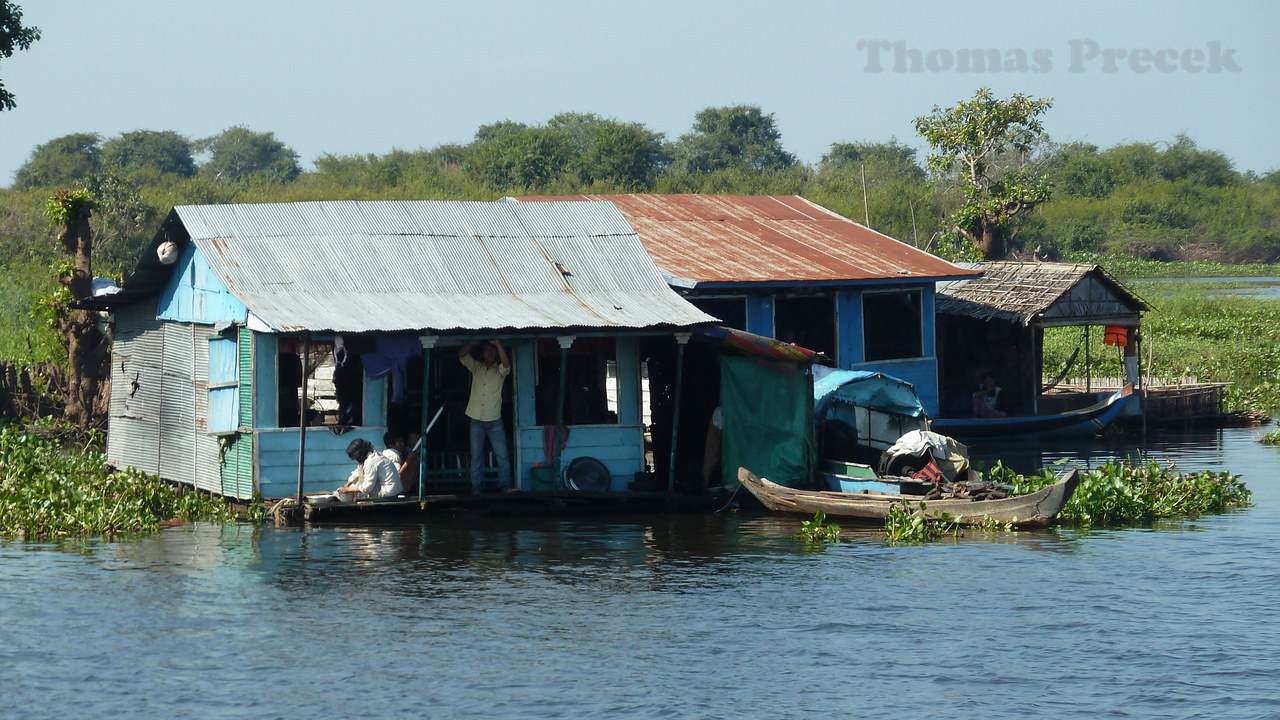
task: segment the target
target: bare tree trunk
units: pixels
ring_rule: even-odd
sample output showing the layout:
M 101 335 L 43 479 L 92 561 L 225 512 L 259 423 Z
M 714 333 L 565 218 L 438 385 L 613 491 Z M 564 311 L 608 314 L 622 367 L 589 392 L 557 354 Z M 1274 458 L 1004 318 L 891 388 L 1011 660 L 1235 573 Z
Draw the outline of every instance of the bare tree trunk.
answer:
M 64 419 L 86 429 L 101 426 L 105 418 L 94 411 L 101 406 L 99 398 L 101 380 L 104 376 L 108 346 L 105 337 L 98 329 L 98 317 L 96 312 L 68 307 L 63 309 L 59 319 L 59 327 L 68 346 L 68 370 L 66 403 L 64 409 Z M 58 236 L 64 248 L 74 256 L 74 270 L 70 276 L 64 276 L 59 279 L 70 291 L 75 302 L 87 299 L 92 296 L 92 237 L 89 221 L 90 210 L 86 208 L 67 217 L 66 224 Z

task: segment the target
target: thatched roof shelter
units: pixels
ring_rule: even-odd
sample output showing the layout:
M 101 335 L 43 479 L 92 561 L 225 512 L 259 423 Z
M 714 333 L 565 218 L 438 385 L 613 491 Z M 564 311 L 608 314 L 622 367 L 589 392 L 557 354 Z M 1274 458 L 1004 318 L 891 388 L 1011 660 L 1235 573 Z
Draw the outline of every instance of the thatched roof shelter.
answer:
M 1137 330 L 1140 326 L 1142 312 L 1151 306 L 1095 264 L 1027 262 L 990 262 L 970 266 L 983 271 L 982 277 L 938 283 L 935 301 L 938 333 L 940 404 L 944 416 L 963 416 L 970 413 L 970 395 L 984 375 L 991 375 L 1004 389 L 1001 399 L 1003 409 L 1013 414 L 1030 414 L 1043 411 L 1043 335 L 1046 328 L 1059 327 L 1118 326 Z M 1090 351 L 1087 330 L 1083 337 L 1083 363 L 1087 375 Z
M 936 312 L 940 315 L 960 316 L 982 321 L 999 320 L 1029 326 L 1117 325 L 1135 327 L 1139 324 L 1139 313 L 1151 309 L 1148 304 L 1109 275 L 1099 265 L 1087 264 L 1027 262 L 989 262 L 972 266 L 984 271 L 982 277 L 939 283 L 937 287 Z

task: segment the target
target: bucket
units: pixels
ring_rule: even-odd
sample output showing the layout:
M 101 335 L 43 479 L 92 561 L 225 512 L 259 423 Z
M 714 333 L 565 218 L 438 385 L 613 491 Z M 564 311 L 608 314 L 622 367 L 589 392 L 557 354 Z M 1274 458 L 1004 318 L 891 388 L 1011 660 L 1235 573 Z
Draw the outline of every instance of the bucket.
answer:
M 535 466 L 530 470 L 531 480 L 531 490 L 536 491 L 549 491 L 555 489 L 556 471 L 554 467 L 548 466 Z

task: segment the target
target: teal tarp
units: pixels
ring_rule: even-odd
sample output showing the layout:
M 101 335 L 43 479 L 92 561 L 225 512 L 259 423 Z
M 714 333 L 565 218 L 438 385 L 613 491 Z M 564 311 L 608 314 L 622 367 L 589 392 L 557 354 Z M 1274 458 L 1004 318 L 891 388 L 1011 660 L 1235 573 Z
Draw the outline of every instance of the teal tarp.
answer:
M 814 367 L 814 409 L 815 419 L 821 421 L 831 403 L 846 403 L 881 412 L 916 418 L 923 417 L 925 413 L 912 385 L 898 378 L 878 372 L 845 370 L 829 370 L 825 368 Z
M 757 475 L 787 486 L 806 485 L 809 481 L 814 456 L 812 392 L 811 376 L 805 367 L 790 366 L 790 372 L 744 357 L 721 355 L 721 405 L 723 420 L 722 479 L 728 487 L 737 486 L 737 468 L 745 467 Z

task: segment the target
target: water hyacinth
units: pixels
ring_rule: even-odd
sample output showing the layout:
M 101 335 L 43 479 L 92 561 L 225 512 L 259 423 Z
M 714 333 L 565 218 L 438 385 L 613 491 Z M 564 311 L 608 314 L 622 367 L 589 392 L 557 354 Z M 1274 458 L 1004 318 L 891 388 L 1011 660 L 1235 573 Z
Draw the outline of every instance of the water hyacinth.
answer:
M 1061 523 L 1089 527 L 1096 527 L 1223 512 L 1229 508 L 1250 506 L 1251 494 L 1237 475 L 1228 472 L 1202 471 L 1181 474 L 1173 463 L 1156 463 L 1134 464 L 1128 461 L 1113 460 L 1093 469 L 1081 472 L 1079 485 L 1057 520 Z M 986 475 L 989 480 L 1014 486 L 1016 494 L 1032 492 L 1055 481 L 1054 472 L 1043 469 L 1039 475 L 1021 476 L 998 462 Z
M 189 520 L 232 520 L 235 516 L 231 508 L 222 501 L 191 490 L 184 490 L 135 469 L 116 472 L 107 466 L 104 455 L 93 451 L 69 451 L 53 440 L 12 425 L 2 425 L 0 429 L 0 536 L 26 538 L 51 538 L 71 536 L 110 536 L 156 530 L 162 522 L 178 518 Z

